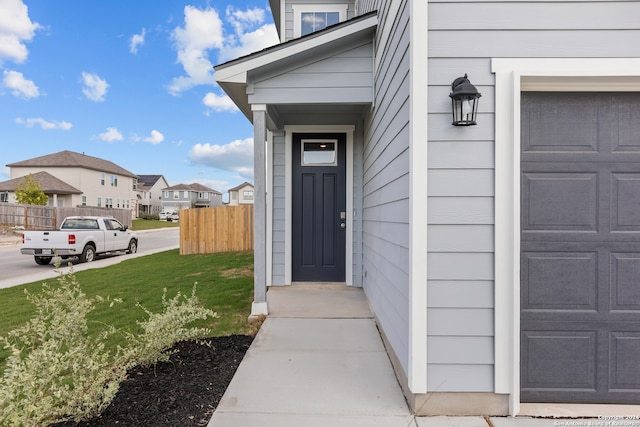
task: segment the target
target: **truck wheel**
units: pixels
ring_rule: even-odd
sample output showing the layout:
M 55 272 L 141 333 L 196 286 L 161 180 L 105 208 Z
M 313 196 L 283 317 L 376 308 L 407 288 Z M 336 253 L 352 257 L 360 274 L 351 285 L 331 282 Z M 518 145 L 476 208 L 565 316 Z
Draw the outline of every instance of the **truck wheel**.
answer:
M 126 253 L 131 254 L 133 254 L 137 252 L 137 242 L 135 239 L 131 239 L 133 240 L 130 240 Z
M 84 248 L 82 253 L 80 257 L 80 262 L 84 263 L 85 262 L 91 262 L 95 260 L 96 252 L 95 253 L 95 248 L 91 245 L 86 245 Z
M 41 265 L 47 265 L 51 263 L 52 257 L 48 257 L 34 256 L 34 257 L 36 264 Z

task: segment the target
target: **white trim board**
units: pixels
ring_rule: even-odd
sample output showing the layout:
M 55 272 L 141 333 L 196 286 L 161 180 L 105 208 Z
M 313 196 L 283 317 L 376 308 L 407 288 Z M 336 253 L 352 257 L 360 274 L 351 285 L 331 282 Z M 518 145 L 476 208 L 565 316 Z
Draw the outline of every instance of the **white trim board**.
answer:
M 409 334 L 408 387 L 415 394 L 427 393 L 427 334 L 427 260 L 428 254 L 427 235 L 428 195 L 424 191 L 428 186 L 428 151 L 427 147 L 428 135 L 428 58 L 423 53 L 428 51 L 428 27 L 422 23 L 428 22 L 428 2 L 419 0 L 411 1 L 410 20 L 411 42 L 410 49 L 410 174 L 410 235 L 409 254 L 410 258 L 409 271 Z
M 292 281 L 292 156 L 292 133 L 346 133 L 346 207 L 347 217 L 346 222 L 347 230 L 345 242 L 345 280 L 347 286 L 353 286 L 353 160 L 353 149 L 355 125 L 294 125 L 285 127 L 285 243 L 285 285 L 291 285 Z
M 510 414 L 516 416 L 520 411 L 520 106 L 521 91 L 530 90 L 561 91 L 626 91 L 637 91 L 640 86 L 640 58 L 493 58 L 492 71 L 495 76 L 495 256 L 495 394 L 509 394 Z M 627 82 L 629 86 L 621 85 L 621 81 Z

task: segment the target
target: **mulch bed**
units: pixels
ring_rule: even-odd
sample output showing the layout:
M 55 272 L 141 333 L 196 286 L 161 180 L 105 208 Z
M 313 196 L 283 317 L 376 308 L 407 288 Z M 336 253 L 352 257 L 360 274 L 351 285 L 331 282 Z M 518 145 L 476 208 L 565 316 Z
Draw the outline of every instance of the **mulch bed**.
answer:
M 58 423 L 51 427 L 126 426 L 137 427 L 152 426 L 156 427 L 173 426 L 206 426 L 254 337 L 239 335 L 210 338 L 204 341 L 211 345 L 203 345 L 190 341 L 177 344 L 174 348 L 180 351 L 172 355 L 170 362 L 160 363 L 154 367 L 144 368 L 137 367 L 131 370 L 110 406 L 98 418 L 85 422 L 78 423 L 70 422 Z

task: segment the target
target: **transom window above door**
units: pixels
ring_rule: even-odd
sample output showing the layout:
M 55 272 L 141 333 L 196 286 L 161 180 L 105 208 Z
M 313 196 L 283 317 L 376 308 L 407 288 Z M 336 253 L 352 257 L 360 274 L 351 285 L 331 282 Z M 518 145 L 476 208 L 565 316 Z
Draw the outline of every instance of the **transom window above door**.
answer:
M 348 5 L 344 4 L 338 4 L 334 5 L 292 5 L 294 16 L 294 38 L 300 37 L 346 20 Z
M 304 166 L 335 166 L 337 163 L 337 140 L 322 140 L 314 139 L 312 140 L 302 140 L 302 155 L 301 164 Z

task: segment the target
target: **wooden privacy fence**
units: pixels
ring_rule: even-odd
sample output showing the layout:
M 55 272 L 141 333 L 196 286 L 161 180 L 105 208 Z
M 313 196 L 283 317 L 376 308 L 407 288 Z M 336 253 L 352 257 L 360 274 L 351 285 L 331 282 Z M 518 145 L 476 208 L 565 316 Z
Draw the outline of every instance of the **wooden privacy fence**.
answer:
M 240 251 L 253 251 L 253 229 L 254 213 L 253 204 L 244 206 L 228 206 L 209 208 L 186 209 L 180 211 L 180 255 Z
M 110 216 L 115 218 L 125 225 L 131 227 L 132 221 L 132 215 L 131 210 L 123 209 L 111 209 L 85 206 L 69 207 L 61 207 L 26 205 L 0 203 L 0 225 L 21 226 L 29 230 L 52 230 L 58 228 L 66 216 Z

